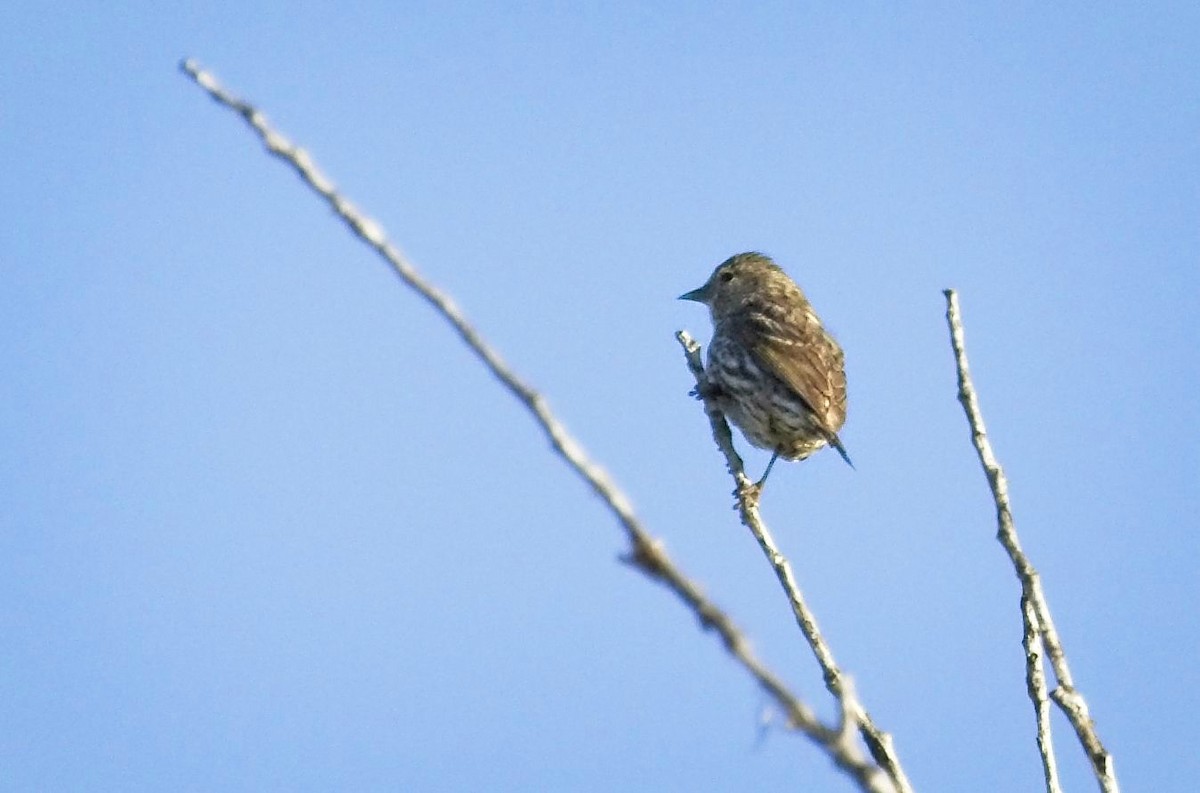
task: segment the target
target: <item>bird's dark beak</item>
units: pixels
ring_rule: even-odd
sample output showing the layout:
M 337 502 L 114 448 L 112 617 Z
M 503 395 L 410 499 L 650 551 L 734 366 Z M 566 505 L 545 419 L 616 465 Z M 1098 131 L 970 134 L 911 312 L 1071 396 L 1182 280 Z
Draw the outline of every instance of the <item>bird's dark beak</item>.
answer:
M 703 286 L 680 295 L 677 299 L 682 300 L 686 300 L 704 303 L 707 302 L 707 291 Z

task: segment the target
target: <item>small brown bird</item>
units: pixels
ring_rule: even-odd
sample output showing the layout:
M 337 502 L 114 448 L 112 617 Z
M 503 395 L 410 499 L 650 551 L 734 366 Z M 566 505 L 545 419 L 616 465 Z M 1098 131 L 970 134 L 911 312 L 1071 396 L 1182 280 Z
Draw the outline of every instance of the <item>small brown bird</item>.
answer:
M 824 328 L 800 287 L 768 257 L 755 251 L 732 256 L 717 267 L 704 285 L 679 297 L 708 305 L 715 329 L 707 352 L 707 376 L 712 398 L 752 444 L 774 453 L 757 487 L 762 487 L 776 459 L 803 460 L 827 444 L 833 446 L 853 469 L 853 465 L 837 434 L 843 425 L 848 411 L 843 350 Z

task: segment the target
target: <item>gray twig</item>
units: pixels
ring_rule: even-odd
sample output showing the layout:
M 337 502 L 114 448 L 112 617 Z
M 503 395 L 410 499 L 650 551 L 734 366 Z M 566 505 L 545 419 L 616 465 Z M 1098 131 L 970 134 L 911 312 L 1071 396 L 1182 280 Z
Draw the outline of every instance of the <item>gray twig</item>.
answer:
M 857 727 L 874 758 L 899 793 L 911 793 L 911 788 L 895 751 L 891 736 L 878 727 L 857 698 L 849 679 L 838 666 L 828 645 L 819 630 L 815 616 L 807 604 L 794 577 L 790 564 L 778 547 L 770 531 L 762 520 L 758 505 L 758 492 L 744 472 L 743 461 L 734 448 L 731 432 L 725 417 L 714 401 L 704 396 L 710 392 L 702 360 L 700 344 L 686 331 L 678 331 L 675 336 L 684 350 L 687 364 L 697 384 L 696 393 L 702 397 L 715 442 L 726 460 L 727 467 L 735 481 L 738 510 L 741 521 L 751 532 L 771 566 L 788 600 L 797 624 L 821 667 L 826 688 L 838 700 L 843 712 L 843 729 Z
M 997 538 L 1008 554 L 1021 585 L 1026 657 L 1027 687 L 1035 708 L 1038 741 L 1048 791 L 1056 793 L 1059 789 L 1049 723 L 1049 709 L 1046 702 L 1047 690 L 1044 672 L 1043 646 L 1049 657 L 1057 684 L 1048 695 L 1066 715 L 1087 755 L 1100 788 L 1105 793 L 1119 793 L 1119 787 L 1112 757 L 1101 742 L 1082 693 L 1075 687 L 1062 642 L 1055 628 L 1038 573 L 1022 549 L 1014 524 L 1005 475 L 992 450 L 969 371 L 957 293 L 949 288 L 944 293 L 947 303 L 947 317 L 958 376 L 958 398 L 966 414 L 976 452 L 987 477 L 996 509 L 998 525 Z

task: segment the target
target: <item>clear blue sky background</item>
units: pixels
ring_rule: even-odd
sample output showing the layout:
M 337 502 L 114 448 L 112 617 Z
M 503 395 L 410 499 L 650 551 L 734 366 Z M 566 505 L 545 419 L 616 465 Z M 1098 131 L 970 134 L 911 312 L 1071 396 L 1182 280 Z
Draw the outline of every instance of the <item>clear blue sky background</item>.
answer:
M 1033 791 L 1041 783 L 1023 677 L 1017 582 L 994 537 L 994 514 L 956 398 L 941 289 L 960 288 L 973 368 L 1025 544 L 1041 572 L 1076 674 L 1128 790 L 1190 790 L 1200 771 L 1197 734 L 1200 233 L 1200 13 L 1195 4 L 1005 4 L 641 5 L 633 4 L 207 4 L 203 10 L 6 3 L 0 13 L 0 679 L 0 788 L 7 790 L 852 790 L 803 739 L 757 727 L 766 700 L 671 596 L 615 561 L 625 547 L 611 517 L 548 451 L 546 441 L 427 306 L 403 289 L 241 125 L 176 71 L 180 57 L 194 56 L 303 145 L 431 278 L 450 292 L 629 492 L 650 529 L 749 633 L 761 655 L 829 718 L 835 713 L 768 568 L 731 510 L 730 486 L 672 334 L 710 331 L 702 307 L 674 301 L 731 252 L 769 251 L 801 282 L 846 350 L 852 402 L 844 438 L 858 471 L 829 454 L 775 470 L 763 506 L 841 662 L 923 791 Z M 1056 738 L 1069 790 L 1092 790 L 1082 753 L 1056 715 Z

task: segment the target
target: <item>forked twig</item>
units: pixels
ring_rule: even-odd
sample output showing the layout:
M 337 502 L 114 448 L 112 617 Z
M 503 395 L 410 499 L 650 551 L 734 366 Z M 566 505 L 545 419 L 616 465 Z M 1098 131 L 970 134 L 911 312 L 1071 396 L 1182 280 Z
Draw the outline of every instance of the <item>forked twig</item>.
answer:
M 1038 742 L 1048 791 L 1058 791 L 1057 771 L 1050 736 L 1049 713 L 1042 649 L 1048 654 L 1057 684 L 1048 695 L 1066 715 L 1087 755 L 1100 789 L 1106 793 L 1118 793 L 1119 787 L 1112 757 L 1101 742 L 1082 693 L 1075 687 L 1065 652 L 1051 616 L 1038 573 L 1021 548 L 1013 520 L 1006 477 L 991 447 L 969 370 L 957 293 L 948 288 L 944 293 L 947 303 L 947 317 L 958 377 L 958 398 L 966 414 L 974 446 L 989 483 L 997 513 L 998 529 L 997 537 L 1009 556 L 1021 585 L 1027 673 L 1027 687 L 1035 708 Z

